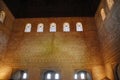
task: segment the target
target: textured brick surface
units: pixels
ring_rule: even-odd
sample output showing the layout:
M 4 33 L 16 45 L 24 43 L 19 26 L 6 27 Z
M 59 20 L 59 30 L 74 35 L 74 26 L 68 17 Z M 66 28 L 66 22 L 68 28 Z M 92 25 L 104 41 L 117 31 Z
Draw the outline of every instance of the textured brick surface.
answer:
M 94 18 L 35 18 L 31 19 L 16 19 L 14 23 L 14 27 L 8 44 L 8 48 L 6 53 L 5 56 L 4 62 L 8 65 L 14 68 L 20 68 L 27 69 L 30 75 L 28 79 L 33 80 L 33 76 L 36 74 L 42 74 L 42 72 L 46 69 L 58 70 L 60 72 L 62 79 L 63 80 L 71 80 L 74 78 L 72 77 L 76 69 L 77 70 L 87 70 L 92 74 L 93 67 L 98 65 L 102 67 L 103 62 L 99 48 L 99 41 L 97 37 L 96 25 L 94 23 Z M 63 32 L 62 29 L 63 28 L 62 26 L 64 22 L 70 22 L 71 32 L 67 33 Z M 50 33 L 49 30 L 49 25 L 51 22 L 55 22 L 57 25 L 57 32 L 53 33 Z M 83 32 L 76 32 L 75 30 L 75 26 L 76 22 L 82 22 L 84 30 Z M 38 33 L 36 32 L 37 28 L 37 24 L 43 22 L 45 26 L 45 31 L 42 33 Z M 29 33 L 24 33 L 24 31 L 25 25 L 29 22 L 33 23 L 32 24 L 32 31 Z M 98 79 L 103 77 L 100 76 L 99 78 L 95 77 L 94 78 L 93 76 L 94 80 L 100 80 Z M 39 80 L 40 75 L 36 75 L 36 80 Z M 97 72 L 101 73 L 102 68 Z M 95 72 L 95 70 L 93 75 L 94 76 Z
M 5 4 L 4 4 L 2 0 L 0 0 L 0 10 L 1 10 L 5 11 L 6 15 L 4 22 L 5 23 L 0 23 L 0 62 L 2 58 L 4 54 L 3 54 L 6 50 L 7 44 L 9 37 L 12 27 L 14 19 L 14 18 L 10 12 L 9 11 Z
M 120 62 L 119 61 L 119 55 L 120 57 L 119 50 L 120 52 L 119 45 L 119 30 L 120 32 L 119 22 L 120 14 L 119 16 L 120 11 L 119 0 L 115 0 L 118 1 L 112 9 L 111 12 L 106 5 L 106 1 L 104 0 L 103 0 L 98 10 L 96 15 L 96 19 L 97 27 L 96 26 L 94 18 L 83 17 L 79 17 L 75 18 L 76 17 L 69 18 L 71 17 L 61 18 L 33 18 L 21 19 L 17 19 L 13 22 L 14 18 L 5 6 L 3 2 L 1 0 L 0 3 L 0 9 L 4 9 L 6 11 L 7 15 L 4 25 L 0 23 L 0 61 L 0 79 L 5 79 L 9 78 L 11 73 L 15 71 L 16 69 L 20 69 L 27 70 L 29 74 L 29 80 L 42 80 L 42 73 L 46 70 L 55 70 L 59 72 L 60 72 L 61 80 L 73 80 L 73 76 L 75 72 L 75 71 L 82 70 L 86 70 L 90 73 L 91 73 L 93 80 L 100 80 L 106 76 L 110 78 L 112 80 L 114 80 L 113 76 L 113 72 L 112 70 L 114 63 Z M 65 22 L 69 22 L 70 24 L 71 31 L 72 32 L 66 33 L 62 31 L 64 21 Z M 57 32 L 53 33 L 49 33 L 49 27 L 52 22 L 55 22 L 57 25 Z M 75 29 L 76 22 L 81 22 L 83 25 L 84 31 L 82 32 L 76 32 Z M 104 7 L 107 15 L 105 21 L 102 21 L 100 14 L 100 8 L 101 8 Z M 42 22 L 45 26 L 44 30 L 45 29 L 43 33 L 37 33 L 37 25 Z M 32 24 L 32 31 L 29 33 L 24 33 L 25 26 L 28 22 Z M 2 60 L 1 56 L 3 57 L 4 54 L 5 55 L 3 59 Z M 99 33 L 99 39 L 98 37 L 97 33 L 98 35 Z M 9 38 L 9 43 L 8 41 Z M 99 42 L 100 39 L 100 44 Z
M 118 0 L 116 0 L 116 2 L 111 10 L 112 11 L 108 11 L 107 7 L 106 10 L 105 8 L 107 15 L 107 16 L 105 20 L 106 21 L 102 21 L 100 18 L 102 17 L 98 16 L 99 14 L 96 15 L 96 19 L 98 27 L 99 39 L 100 37 L 102 52 L 103 50 L 103 56 L 105 60 L 105 63 L 110 63 L 108 62 L 112 63 L 113 61 L 113 63 L 120 60 L 118 59 L 119 55 L 119 50 L 120 52 L 119 46 L 120 48 L 119 44 L 120 44 L 119 42 L 120 38 L 120 33 L 119 35 L 120 29 L 120 16 L 119 18 L 120 14 L 120 5 L 119 7 L 120 1 Z M 102 8 L 102 5 L 101 6 Z
M 3 61 L 7 46 L 9 37 L 11 32 L 14 19 L 14 18 L 7 7 L 6 6 L 3 2 L 4 1 L 0 0 L 0 10 L 1 10 L 5 11 L 6 15 L 4 22 L 5 23 L 0 23 L 0 79 L 1 79 L 7 80 L 8 78 L 8 76 L 9 78 L 12 70 L 11 66 L 10 68 L 8 64 L 7 67 Z
M 100 6 L 96 15 L 96 22 L 98 30 L 99 38 L 101 45 L 101 50 L 103 54 L 104 61 L 106 69 L 106 75 L 112 79 L 113 80 L 113 76 L 110 75 L 113 75 L 114 66 L 119 63 L 120 59 L 120 32 L 119 34 L 120 30 L 120 0 L 113 0 L 115 4 L 113 6 L 111 10 L 110 11 L 105 0 L 102 0 L 102 2 Z M 100 15 L 100 9 L 103 8 L 104 8 L 106 13 L 106 18 L 103 22 Z

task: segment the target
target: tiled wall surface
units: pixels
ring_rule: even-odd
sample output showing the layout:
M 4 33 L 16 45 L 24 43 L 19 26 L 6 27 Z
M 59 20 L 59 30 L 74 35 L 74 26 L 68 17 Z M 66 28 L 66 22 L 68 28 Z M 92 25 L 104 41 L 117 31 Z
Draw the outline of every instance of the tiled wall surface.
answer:
M 16 19 L 13 26 L 14 26 L 13 29 L 12 34 L 9 41 L 8 46 L 7 52 L 6 52 L 4 61 L 6 64 L 7 65 L 11 66 L 14 68 L 20 68 L 27 69 L 30 75 L 30 80 L 33 80 L 34 77 L 32 76 L 36 75 L 36 78 L 35 80 L 39 80 L 39 78 L 41 79 L 39 74 L 43 72 L 43 70 L 48 69 L 58 70 L 62 76 L 62 80 L 70 79 L 71 80 L 74 78 L 68 76 L 73 76 L 75 70 L 87 70 L 91 72 L 92 75 L 93 73 L 94 75 L 95 71 L 92 71 L 93 67 L 97 67 L 98 66 L 102 67 L 103 63 L 101 54 L 99 48 L 99 42 L 97 36 L 96 26 L 94 23 L 94 18 L 34 18 L 32 19 Z M 75 29 L 76 22 L 81 22 L 83 25 L 84 32 L 76 32 Z M 55 22 L 57 25 L 57 32 L 49 32 L 49 25 L 51 22 Z M 68 22 L 70 24 L 71 32 L 63 32 L 63 24 L 64 22 Z M 40 23 L 44 23 L 45 26 L 43 27 L 45 28 L 44 32 L 40 33 L 37 32 L 37 24 L 39 24 Z M 31 32 L 28 33 L 24 32 L 25 26 L 28 22 L 32 24 L 32 28 Z M 93 79 L 94 78 L 97 80 L 98 73 L 95 77 L 93 75 Z M 101 71 L 102 73 L 102 68 Z
M 120 53 L 119 44 L 120 38 L 119 33 L 120 29 L 119 25 L 120 21 L 120 8 L 119 3 L 120 5 L 120 0 L 115 0 L 115 4 L 111 10 L 107 7 L 107 3 L 106 0 L 102 0 L 95 17 L 95 21 L 93 17 L 89 18 L 89 17 L 76 17 L 69 18 L 71 17 L 61 18 L 35 18 L 17 19 L 16 18 L 14 22 L 14 18 L 1 0 L 0 3 L 0 8 L 1 10 L 5 10 L 6 14 L 6 18 L 4 24 L 0 23 L 0 78 L 3 79 L 9 79 L 10 75 L 13 72 L 17 69 L 21 69 L 26 70 L 28 71 L 29 79 L 30 80 L 42 80 L 42 73 L 46 70 L 56 70 L 60 72 L 61 78 L 61 80 L 73 80 L 73 76 L 75 72 L 75 71 L 82 70 L 86 70 L 91 73 L 93 80 L 100 80 L 106 76 L 112 80 L 114 80 L 113 74 L 114 66 L 115 66 L 117 62 L 118 64 L 120 59 L 119 56 L 120 56 L 119 51 Z M 67 21 L 70 25 L 70 32 L 63 32 L 63 23 Z M 50 25 L 52 22 L 56 23 L 57 27 L 57 31 L 55 32 L 49 32 Z M 76 32 L 76 24 L 77 22 L 81 22 L 83 26 L 83 31 L 81 32 Z M 32 24 L 32 28 L 31 32 L 28 33 L 24 32 L 25 27 L 27 23 L 31 23 Z M 40 22 L 44 24 L 44 32 L 40 32 L 42 33 L 37 32 L 37 26 Z M 106 16 L 104 20 L 102 20 L 100 13 L 101 8 L 104 8 Z

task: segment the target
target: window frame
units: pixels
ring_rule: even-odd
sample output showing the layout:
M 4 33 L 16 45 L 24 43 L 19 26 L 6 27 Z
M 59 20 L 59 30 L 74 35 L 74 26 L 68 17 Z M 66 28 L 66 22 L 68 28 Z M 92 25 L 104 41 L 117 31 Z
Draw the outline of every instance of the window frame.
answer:
M 104 21 L 105 20 L 107 15 L 106 16 L 105 8 L 101 8 L 100 11 L 100 13 L 102 21 Z
M 57 32 L 57 27 L 56 23 L 52 22 L 50 25 L 49 32 Z M 54 26 L 54 27 L 53 28 L 53 26 Z M 53 29 L 54 29 L 54 30 L 53 31 Z
M 76 25 L 76 31 L 79 32 L 83 32 L 83 24 L 81 22 L 77 22 Z
M 37 32 L 44 32 L 44 24 L 43 23 L 39 23 L 37 26 Z M 40 28 L 41 25 L 42 28 Z
M 74 75 L 75 76 L 76 73 L 77 75 L 77 76 L 81 73 L 85 73 L 86 74 L 85 77 L 87 78 L 89 76 L 90 79 L 87 79 L 88 80 L 93 80 L 92 77 L 91 72 L 87 70 L 77 70 L 74 72 L 73 79 L 73 80 L 87 80 L 85 79 L 78 79 L 80 78 L 76 79 L 75 79 Z
M 42 80 L 60 80 L 60 73 L 58 71 L 52 70 L 45 70 L 42 74 Z M 46 79 L 48 73 L 51 73 L 52 74 L 51 79 Z M 55 75 L 58 74 L 59 74 L 59 79 L 55 79 Z
M 1 10 L 0 13 L 0 22 L 3 23 L 4 23 L 6 16 L 6 15 L 5 11 Z
M 70 24 L 68 22 L 64 22 L 66 23 L 63 23 L 63 32 L 70 32 L 71 28 L 70 30 Z M 66 26 L 67 26 L 67 27 L 66 28 Z M 67 30 L 67 28 L 68 28 L 68 29 Z
M 12 80 L 28 80 L 28 71 L 27 70 L 22 70 L 20 69 L 20 70 L 19 69 L 12 72 L 12 74 L 11 76 L 10 79 L 12 79 Z M 20 78 L 18 79 L 15 78 L 15 76 L 18 74 L 19 71 L 19 74 L 21 74 Z M 26 79 L 23 79 L 23 75 L 24 73 L 27 73 L 27 78 Z M 15 78 L 15 79 L 14 78 Z
M 118 73 L 118 68 L 120 68 L 120 64 L 117 64 L 115 65 L 113 71 L 114 69 L 114 74 L 115 80 L 119 80 L 120 79 L 120 75 Z
M 31 32 L 32 28 L 32 24 L 30 23 L 28 23 L 25 25 L 24 32 L 27 33 Z M 29 29 L 28 27 L 29 25 Z M 28 28 L 28 29 L 27 30 L 27 28 Z
M 115 1 L 113 0 L 106 0 L 107 5 L 110 11 L 112 9 L 115 3 Z

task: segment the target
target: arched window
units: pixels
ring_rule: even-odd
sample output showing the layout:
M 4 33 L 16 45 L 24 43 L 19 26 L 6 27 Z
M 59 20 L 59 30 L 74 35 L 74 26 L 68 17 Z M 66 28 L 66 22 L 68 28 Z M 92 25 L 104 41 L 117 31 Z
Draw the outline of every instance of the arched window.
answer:
M 51 71 L 46 71 L 43 76 L 43 80 L 60 80 L 60 74 L 55 71 L 53 71 L 49 70 Z
M 74 76 L 74 80 L 92 80 L 91 75 L 86 71 L 79 71 L 75 73 Z
M 103 22 L 105 20 L 106 16 L 106 14 L 104 8 L 102 8 L 101 11 L 101 15 Z
M 5 18 L 5 12 L 4 11 L 0 11 L 0 22 L 3 23 Z
M 37 28 L 37 32 L 43 32 L 44 30 L 44 25 L 45 24 L 42 23 L 38 24 Z
M 70 32 L 70 27 L 69 22 L 68 24 L 67 22 L 63 24 L 63 32 Z
M 27 23 L 29 24 L 26 24 L 24 33 L 25 32 L 31 32 L 32 25 L 30 24 L 32 23 Z
M 28 75 L 26 71 L 22 70 L 19 70 L 14 73 L 13 74 L 11 78 L 13 80 L 27 80 L 28 79 Z
M 76 25 L 76 31 L 79 32 L 83 31 L 82 23 L 81 22 L 77 22 Z
M 56 32 L 56 23 L 51 23 L 50 26 L 50 32 Z
M 114 0 L 107 0 L 107 4 L 110 11 L 111 10 L 114 4 Z

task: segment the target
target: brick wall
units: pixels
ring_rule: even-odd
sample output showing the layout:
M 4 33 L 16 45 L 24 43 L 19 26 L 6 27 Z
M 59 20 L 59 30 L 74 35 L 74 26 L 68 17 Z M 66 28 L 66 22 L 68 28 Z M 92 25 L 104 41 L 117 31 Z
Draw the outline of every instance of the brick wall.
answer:
M 0 8 L 1 10 L 5 10 L 6 14 L 7 15 L 4 23 L 2 25 L 0 22 L 0 42 L 1 40 L 0 47 L 0 60 L 1 58 L 0 65 L 0 79 L 9 79 L 11 74 L 17 69 L 21 69 L 29 71 L 28 72 L 29 80 L 42 80 L 42 73 L 46 70 L 55 70 L 59 72 L 61 76 L 61 80 L 73 80 L 73 76 L 75 72 L 76 71 L 81 70 L 85 70 L 91 73 L 93 80 L 100 80 L 106 76 L 110 78 L 112 80 L 114 80 L 113 73 L 113 67 L 115 63 L 119 62 L 119 30 L 119 11 L 120 7 L 119 5 L 120 1 L 119 0 L 115 0 L 115 4 L 112 9 L 113 10 L 109 10 L 106 4 L 106 0 L 103 0 L 96 14 L 96 25 L 94 18 L 82 17 L 73 18 L 68 17 L 64 18 L 35 18 L 19 19 L 15 19 L 15 21 L 14 22 L 14 18 L 6 6 L 1 0 L 0 3 Z M 70 22 L 71 32 L 66 33 L 62 31 L 63 29 L 62 27 L 64 22 Z M 55 22 L 57 25 L 57 32 L 53 33 L 49 33 L 49 27 L 51 22 Z M 82 22 L 84 31 L 82 32 L 76 32 L 75 29 L 76 22 Z M 42 22 L 45 26 L 45 31 L 42 33 L 37 33 L 37 25 Z M 107 16 L 105 20 L 103 22 L 100 15 L 100 10 L 103 6 L 104 7 L 106 12 L 105 12 Z M 25 26 L 28 22 L 32 24 L 32 30 L 29 34 L 24 32 Z M 98 37 L 97 33 L 98 35 L 99 33 L 99 39 Z M 97 23 L 97 28 L 96 26 Z M 9 38 L 9 43 L 8 41 Z M 100 44 L 99 42 L 100 39 Z M 7 46 L 7 51 L 6 49 Z
M 8 79 L 6 78 L 9 77 L 10 74 L 9 73 L 11 72 L 11 68 L 5 65 L 3 61 L 6 50 L 9 37 L 11 32 L 14 19 L 14 17 L 6 6 L 2 0 L 0 0 L 0 12 L 1 10 L 5 11 L 6 15 L 4 22 L 5 23 L 0 23 L 0 78 Z
M 104 62 L 106 70 L 106 75 L 112 79 L 113 80 L 113 76 L 110 75 L 113 75 L 114 67 L 115 65 L 119 63 L 120 59 L 120 52 L 119 54 L 120 50 L 120 44 L 119 46 L 120 42 L 119 43 L 120 39 L 120 32 L 119 34 L 120 30 L 120 7 L 119 3 L 120 5 L 120 0 L 113 0 L 114 2 L 114 4 L 110 10 L 107 4 L 107 0 L 102 0 L 99 8 L 96 14 L 95 19 L 96 17 L 96 22 L 98 30 L 99 38 L 101 44 L 100 47 L 101 45 L 101 50 L 103 54 Z M 105 20 L 102 20 L 102 18 L 100 12 L 101 8 L 104 8 L 106 16 Z
M 21 19 L 17 19 L 15 20 L 13 29 L 12 34 L 9 41 L 8 46 L 7 52 L 6 52 L 4 61 L 6 65 L 12 66 L 13 70 L 17 69 L 24 69 L 28 71 L 30 80 L 37 80 L 41 79 L 41 75 L 44 70 L 49 69 L 56 70 L 60 72 L 62 80 L 73 80 L 73 76 L 76 70 L 86 70 L 90 72 L 91 73 L 94 80 L 98 80 L 102 79 L 105 75 L 104 73 L 104 69 L 102 55 L 99 49 L 99 41 L 97 36 L 97 32 L 94 18 L 81 17 L 83 18 L 35 18 Z M 66 33 L 62 31 L 62 26 L 64 22 L 70 22 L 71 32 Z M 49 33 L 49 26 L 51 22 L 55 22 L 57 25 L 57 32 L 53 33 Z M 82 32 L 76 32 L 75 29 L 76 22 L 81 22 L 83 25 L 84 31 Z M 45 26 L 45 31 L 42 33 L 37 33 L 37 24 L 42 22 Z M 29 34 L 24 32 L 25 26 L 28 22 L 32 24 L 32 30 Z

